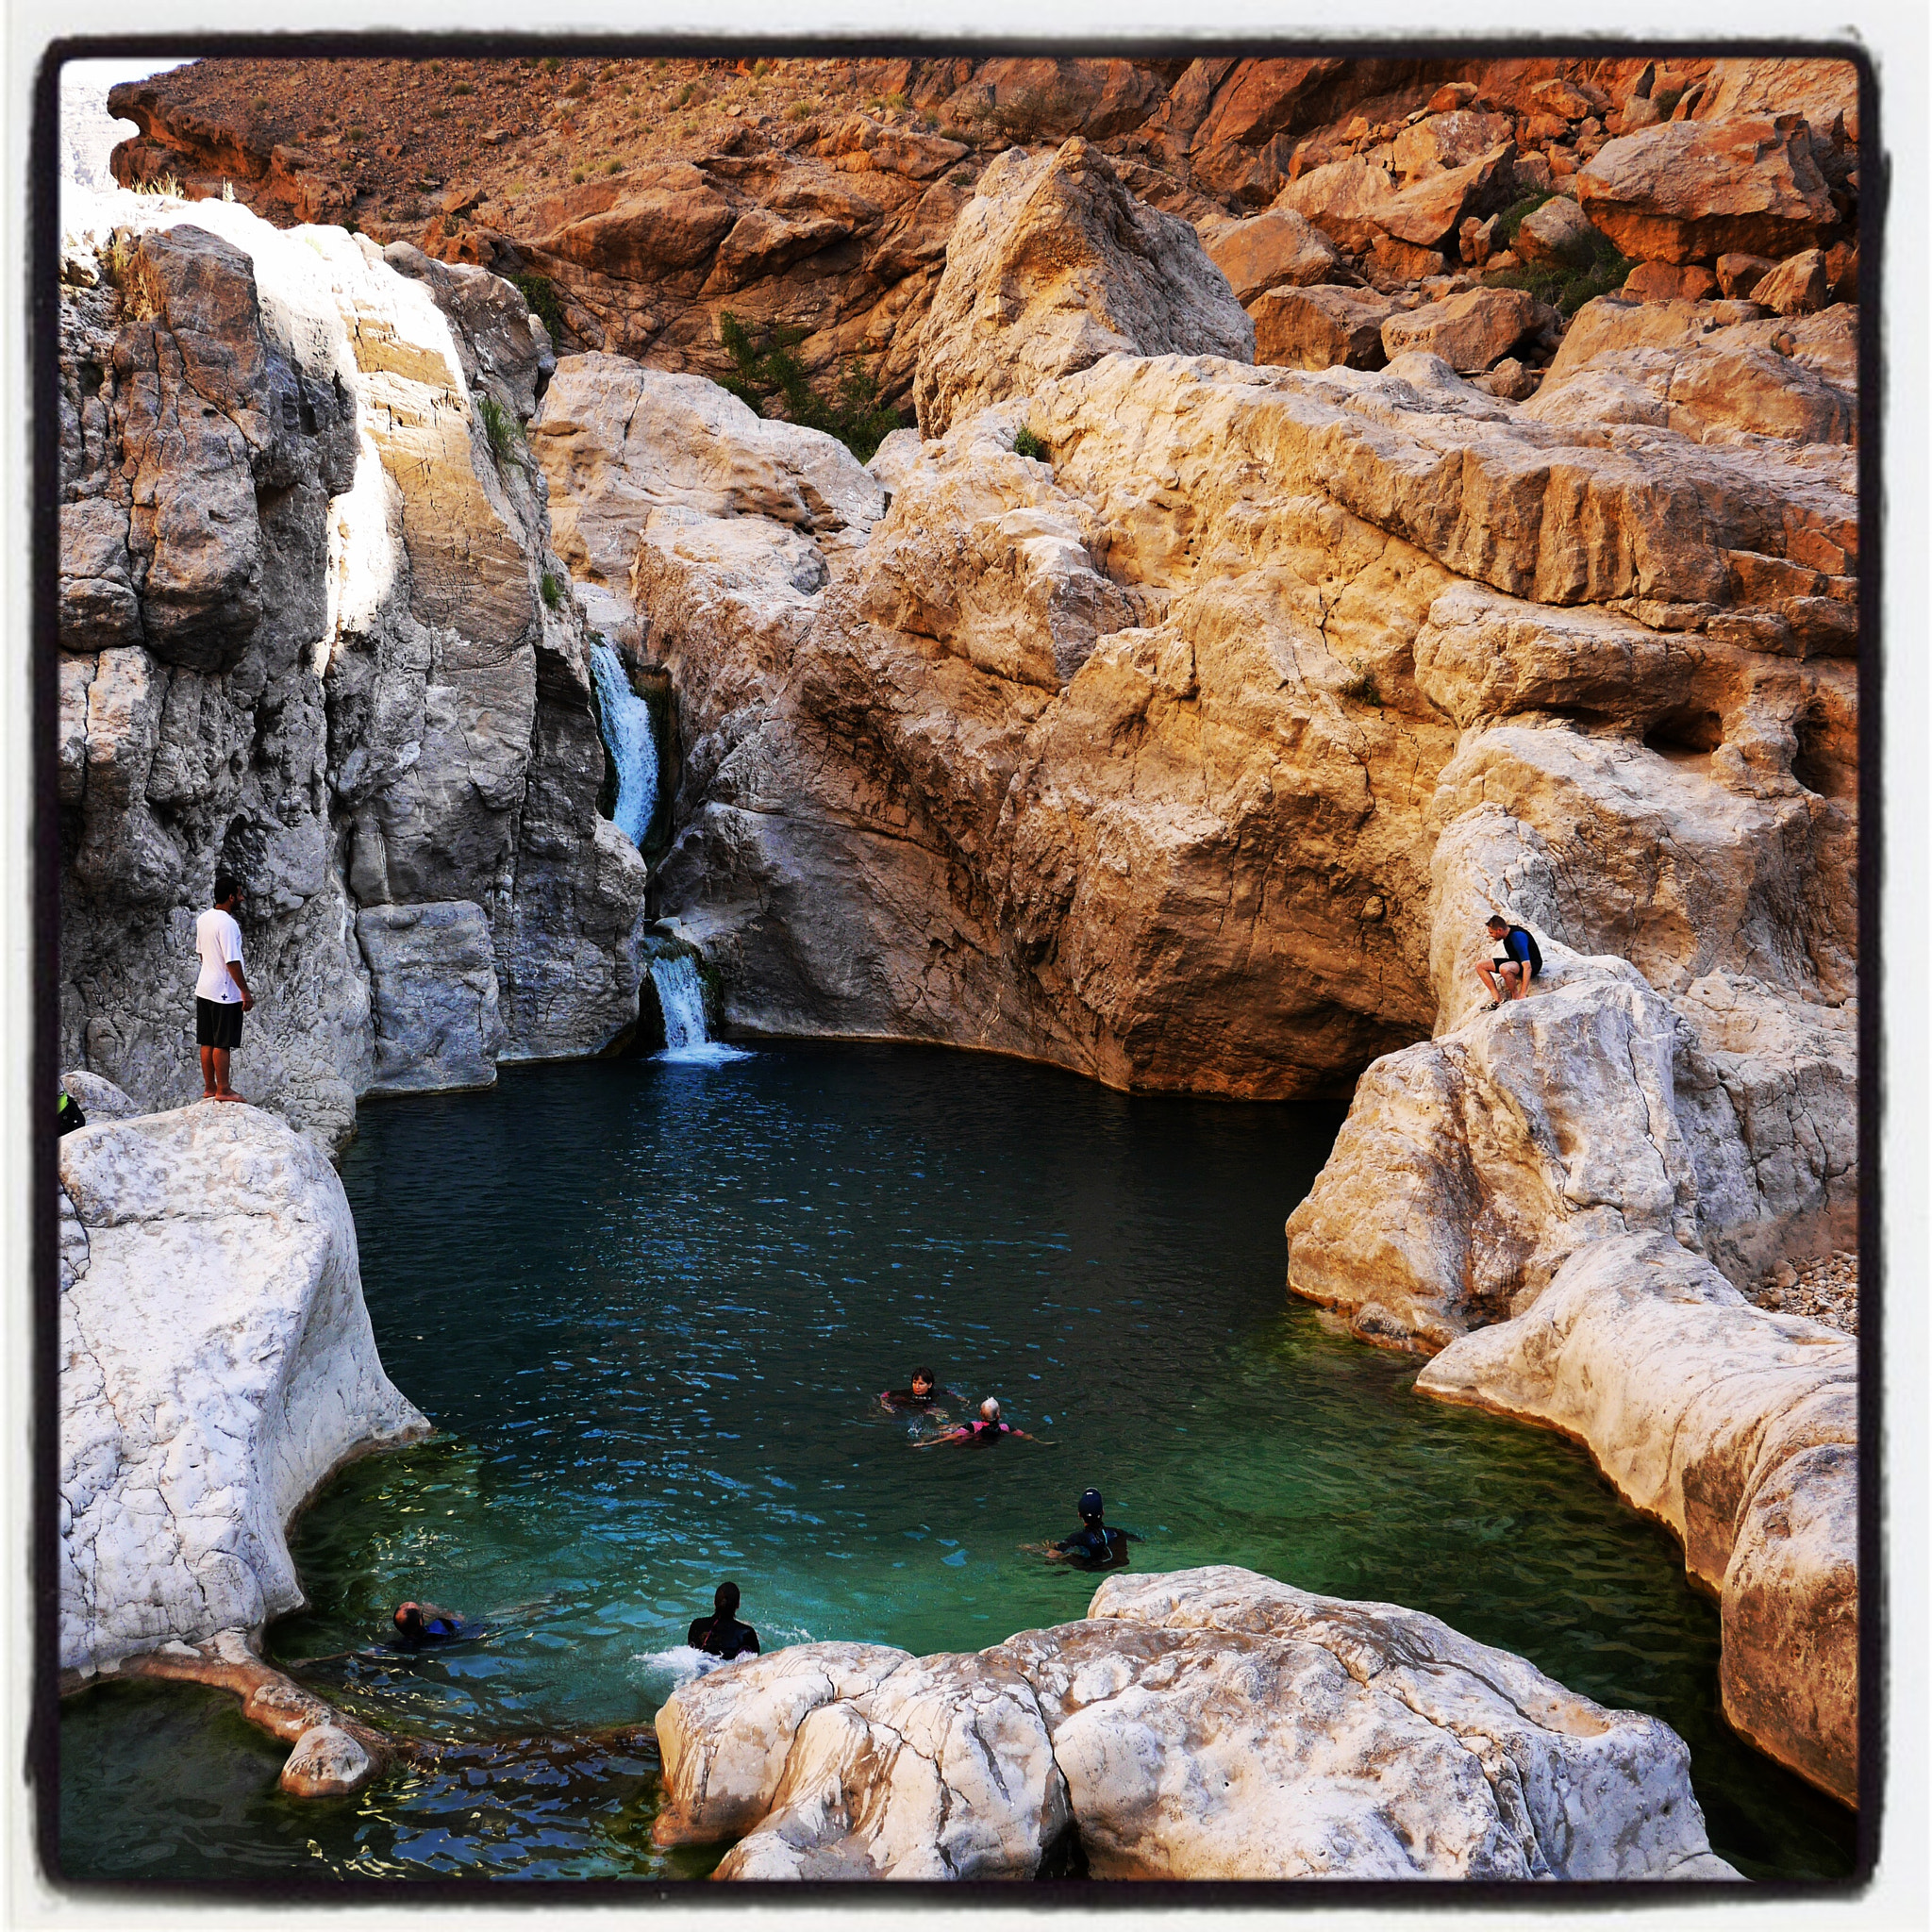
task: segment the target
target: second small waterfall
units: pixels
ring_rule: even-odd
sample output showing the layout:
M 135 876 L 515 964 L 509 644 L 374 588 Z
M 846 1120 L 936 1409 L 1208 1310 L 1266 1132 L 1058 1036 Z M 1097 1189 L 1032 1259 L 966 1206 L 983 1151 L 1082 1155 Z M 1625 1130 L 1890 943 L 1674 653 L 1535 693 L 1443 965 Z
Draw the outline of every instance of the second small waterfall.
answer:
M 745 1050 L 708 1039 L 702 986 L 694 960 L 688 955 L 652 958 L 649 973 L 658 994 L 664 1024 L 665 1046 L 658 1058 L 671 1060 L 722 1062 L 749 1057 Z
M 649 705 L 633 691 L 617 653 L 608 642 L 592 641 L 589 653 L 597 692 L 603 735 L 617 773 L 618 793 L 612 816 L 614 822 L 635 846 L 641 848 L 657 808 L 658 760 Z

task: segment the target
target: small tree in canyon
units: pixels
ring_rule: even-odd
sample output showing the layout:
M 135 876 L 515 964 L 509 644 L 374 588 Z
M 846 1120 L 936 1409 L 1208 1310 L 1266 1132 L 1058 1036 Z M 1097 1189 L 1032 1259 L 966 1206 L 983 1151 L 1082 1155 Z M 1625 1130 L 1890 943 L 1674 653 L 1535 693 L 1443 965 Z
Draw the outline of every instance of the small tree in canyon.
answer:
M 762 416 L 782 415 L 790 421 L 828 433 L 843 442 L 860 463 L 869 461 L 885 436 L 901 425 L 899 412 L 880 403 L 878 377 L 857 360 L 849 361 L 835 391 L 827 397 L 813 387 L 796 352 L 808 332 L 803 325 L 779 324 L 749 325 L 727 310 L 719 319 L 720 342 L 732 361 L 734 373 L 722 378 L 722 386 Z

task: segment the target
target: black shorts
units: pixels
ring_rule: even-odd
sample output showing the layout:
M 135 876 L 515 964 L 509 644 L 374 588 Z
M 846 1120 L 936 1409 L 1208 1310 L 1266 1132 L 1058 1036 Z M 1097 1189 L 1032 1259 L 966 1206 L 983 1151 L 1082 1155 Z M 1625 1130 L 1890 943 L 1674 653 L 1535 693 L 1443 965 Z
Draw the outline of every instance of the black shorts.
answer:
M 239 1045 L 242 1035 L 243 1008 L 240 1002 L 216 1002 L 196 996 L 197 1042 L 199 1046 L 231 1050 Z
M 1498 972 L 1506 968 L 1516 968 L 1526 974 L 1528 970 L 1525 962 L 1507 958 L 1495 958 L 1491 963 Z

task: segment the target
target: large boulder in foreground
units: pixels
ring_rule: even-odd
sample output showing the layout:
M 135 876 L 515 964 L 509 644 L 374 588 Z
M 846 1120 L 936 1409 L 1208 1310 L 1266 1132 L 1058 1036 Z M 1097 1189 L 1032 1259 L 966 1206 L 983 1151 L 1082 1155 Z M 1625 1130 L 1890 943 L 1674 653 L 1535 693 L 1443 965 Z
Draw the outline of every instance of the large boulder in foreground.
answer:
M 193 1643 L 224 1630 L 251 1629 L 304 1602 L 284 1536 L 290 1518 L 339 1463 L 359 1450 L 408 1441 L 430 1426 L 383 1374 L 361 1293 L 354 1225 L 340 1178 L 313 1143 L 251 1106 L 205 1103 L 169 1113 L 88 1125 L 60 1141 L 59 1663 L 63 1670 L 93 1670 L 173 1641 Z
M 988 169 L 954 230 L 921 351 L 914 391 L 922 432 L 941 436 L 957 418 L 1038 388 L 1045 380 L 1081 371 L 1108 354 L 1215 356 L 1252 362 L 1255 332 L 1222 271 L 1208 258 L 1193 225 L 1146 206 L 1125 190 L 1106 156 L 1076 136 L 1048 158 L 1011 149 Z
M 818 1642 L 727 1666 L 675 1693 L 658 1716 L 668 1805 L 656 1833 L 664 1843 L 739 1840 L 717 1869 L 720 1878 L 1029 1878 L 1055 1868 L 1070 1823 L 1093 1876 L 1168 1878 L 1731 1878 L 1737 1874 L 1709 1850 L 1681 1740 L 1657 1720 L 1578 1698 L 1520 1658 L 1470 1641 L 1433 1618 L 1397 1607 L 1315 1596 L 1246 1570 L 1220 1567 L 1106 1581 L 1082 1622 L 1022 1634 L 981 1653 L 916 1658 L 875 1646 Z
M 1576 1253 L 1526 1314 L 1456 1341 L 1423 1371 L 1419 1391 L 1547 1425 L 1584 1442 L 1623 1496 L 1679 1536 L 1688 1572 L 1720 1595 L 1723 1616 L 1722 1692 L 1726 1718 L 1758 1747 L 1849 1805 L 1857 1803 L 1857 1342 L 1821 1324 L 1755 1308 L 1707 1263 L 1658 1233 L 1595 1241 Z
M 1744 252 L 1780 259 L 1813 243 L 1820 234 L 1838 225 L 1840 216 L 1814 157 L 1807 125 L 1799 115 L 1781 115 L 1774 119 L 1689 121 L 1655 125 L 1607 142 L 1575 176 L 1574 191 L 1584 214 L 1633 261 L 1711 262 L 1725 252 Z

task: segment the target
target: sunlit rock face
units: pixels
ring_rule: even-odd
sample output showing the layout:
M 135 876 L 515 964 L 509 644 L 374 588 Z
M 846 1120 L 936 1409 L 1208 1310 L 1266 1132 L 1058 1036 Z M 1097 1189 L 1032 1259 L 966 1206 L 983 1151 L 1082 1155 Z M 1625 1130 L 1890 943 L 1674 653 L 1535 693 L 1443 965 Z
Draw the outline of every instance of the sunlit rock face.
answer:
M 1708 1263 L 1656 1233 L 1608 1239 L 1583 1245 L 1524 1314 L 1457 1341 L 1430 1362 L 1417 1381 L 1421 1392 L 1554 1426 L 1585 1443 L 1622 1495 L 1678 1535 L 1688 1570 L 1723 1602 L 1722 1690 L 1726 1716 L 1752 1741 L 1847 1804 L 1857 1803 L 1858 1654 L 1857 1342 L 1816 1322 L 1752 1307 Z
M 1052 1875 L 1072 1832 L 1092 1877 L 1189 1879 L 1728 1879 L 1738 1874 L 1710 1852 L 1681 1740 L 1652 1717 L 1597 1707 L 1514 1657 L 1402 1607 L 1321 1597 L 1237 1567 L 1220 1567 L 1106 1581 L 1081 1622 L 1023 1633 L 981 1653 L 916 1658 L 887 1647 L 815 1642 L 725 1667 L 674 1694 L 658 1718 L 667 1802 L 654 1833 L 661 1844 L 734 1841 L 715 1873 L 718 1879 L 1019 1878 Z
M 208 1103 L 164 1114 L 92 1122 L 60 1141 L 59 1640 L 60 1668 L 90 1670 L 174 1642 L 197 1642 L 225 1631 L 252 1629 L 304 1602 L 284 1534 L 293 1513 L 346 1456 L 427 1433 L 428 1424 L 388 1380 L 378 1359 L 360 1287 L 354 1225 L 340 1179 L 315 1144 L 257 1108 Z
M 242 883 L 245 959 L 258 998 L 235 1068 L 242 1090 L 328 1141 L 350 1130 L 356 1095 L 399 1064 L 413 1069 L 406 1084 L 475 1084 L 499 1058 L 595 1051 L 634 1021 L 643 867 L 596 830 L 604 767 L 578 615 L 549 539 L 544 486 L 521 431 L 553 361 L 520 296 L 495 277 L 326 228 L 276 231 L 238 205 L 121 193 L 87 205 L 61 305 L 60 709 L 63 1058 L 112 1077 L 147 1106 L 188 1098 L 200 1088 L 192 1041 L 193 920 L 219 868 Z M 405 912 L 454 905 L 474 909 L 476 941 L 452 967 L 452 982 L 476 982 L 458 1041 L 441 979 L 373 958 L 363 938 L 422 924 Z

